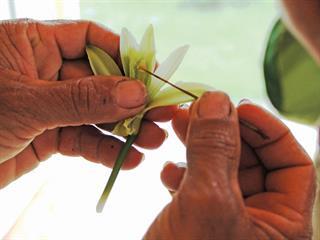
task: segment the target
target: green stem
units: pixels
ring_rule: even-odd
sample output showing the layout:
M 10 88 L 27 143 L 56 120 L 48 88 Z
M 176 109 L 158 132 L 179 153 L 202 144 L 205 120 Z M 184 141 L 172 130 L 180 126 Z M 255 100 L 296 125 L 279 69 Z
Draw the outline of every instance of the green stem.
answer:
M 131 147 L 137 136 L 138 135 L 130 135 L 127 139 L 125 143 L 122 147 L 118 156 L 116 160 L 110 176 L 102 194 L 99 200 L 97 205 L 96 210 L 98 213 L 102 212 L 102 211 L 110 193 L 117 177 L 123 163 Z

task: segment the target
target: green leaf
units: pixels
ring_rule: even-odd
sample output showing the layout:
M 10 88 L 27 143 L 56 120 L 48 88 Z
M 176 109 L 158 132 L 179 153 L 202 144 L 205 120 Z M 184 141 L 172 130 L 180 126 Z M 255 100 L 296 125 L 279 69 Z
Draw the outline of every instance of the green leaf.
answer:
M 264 61 L 264 73 L 266 86 L 268 95 L 272 103 L 281 114 L 291 119 L 303 123 L 319 125 L 320 107 L 320 68 L 303 46 L 298 42 L 281 21 L 278 21 L 271 32 L 266 51 Z
M 193 97 L 186 94 L 175 88 L 171 87 L 167 87 L 159 92 L 149 104 L 145 110 L 143 111 L 145 112 L 153 108 L 163 106 L 175 105 L 193 101 L 194 99 Z M 188 82 L 180 82 L 182 83 L 178 83 L 175 85 L 199 97 L 205 92 L 210 90 L 213 88 L 209 86 L 204 84 Z
M 155 74 L 165 79 L 169 80 L 180 65 L 185 55 L 189 48 L 189 47 L 190 46 L 187 45 L 180 47 L 171 53 L 163 63 L 156 69 Z M 151 86 L 150 84 L 149 90 L 149 94 L 151 99 L 154 97 L 165 83 L 154 77 L 152 77 Z
M 114 75 L 121 76 L 122 74 L 118 66 L 112 58 L 111 56 L 110 56 L 100 48 L 93 46 L 88 46 L 87 45 L 86 50 L 91 68 L 95 75 L 107 75 L 105 76 Z

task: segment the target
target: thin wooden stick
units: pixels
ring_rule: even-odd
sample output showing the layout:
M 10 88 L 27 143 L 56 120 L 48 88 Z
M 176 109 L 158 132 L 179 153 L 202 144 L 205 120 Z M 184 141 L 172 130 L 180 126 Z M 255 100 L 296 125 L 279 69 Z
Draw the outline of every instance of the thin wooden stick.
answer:
M 138 67 L 138 70 L 141 70 L 149 74 L 166 83 L 182 92 L 194 98 L 194 99 L 198 99 L 198 96 L 197 96 L 190 92 L 186 90 L 179 87 L 165 79 L 157 75 L 142 67 Z
M 138 67 L 138 70 L 144 71 L 145 72 L 168 84 L 173 87 L 190 96 L 194 98 L 195 100 L 199 97 L 190 92 L 186 90 L 179 87 L 165 79 L 153 73 L 142 67 Z M 239 122 L 246 127 L 255 132 L 262 138 L 265 140 L 270 138 L 262 131 L 262 130 L 254 126 L 250 123 L 244 120 L 240 119 Z

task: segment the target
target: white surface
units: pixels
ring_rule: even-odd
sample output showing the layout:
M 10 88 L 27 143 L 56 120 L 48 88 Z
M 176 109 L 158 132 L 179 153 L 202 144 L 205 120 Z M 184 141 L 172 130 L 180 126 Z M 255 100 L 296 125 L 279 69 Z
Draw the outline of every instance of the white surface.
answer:
M 170 200 L 170 196 L 161 184 L 159 174 L 163 164 L 167 161 L 184 161 L 184 149 L 182 145 L 173 134 L 168 127 L 170 137 L 161 148 L 155 151 L 147 151 L 145 160 L 140 167 L 132 171 L 125 171 L 121 172 L 104 211 L 101 215 L 95 213 L 95 206 L 110 173 L 110 170 L 79 158 L 68 158 L 60 155 L 56 155 L 32 172 L 24 176 L 6 188 L 0 191 L 0 237 L 4 235 L 14 223 L 16 219 L 34 197 L 35 193 L 43 186 L 45 186 L 35 200 L 35 204 L 25 214 L 23 229 L 27 235 L 17 236 L 13 239 L 60 239 L 140 239 L 152 221 L 158 213 Z M 27 17 L 38 19 L 79 18 L 79 8 L 78 1 L 32 0 L 16 0 L 17 7 L 16 12 L 18 18 Z M 286 121 L 292 132 L 312 157 L 316 148 L 316 131 L 312 128 Z M 0 18 L 5 20 L 9 17 L 6 1 L 0 0 Z M 155 16 L 154 21 L 159 21 Z
M 166 203 L 170 201 L 170 195 L 161 184 L 159 174 L 163 164 L 167 161 L 184 161 L 184 147 L 174 138 L 169 138 L 159 150 L 146 152 L 146 159 L 139 167 L 132 171 L 121 171 L 103 214 L 96 214 L 95 207 L 98 199 L 110 173 L 110 170 L 79 158 L 69 158 L 58 155 L 53 157 L 30 175 L 22 178 L 0 193 L 0 212 L 6 211 L 7 218 L 0 214 L 0 221 L 12 220 L 16 216 L 15 209 L 22 209 L 34 193 L 34 189 L 47 178 L 48 182 L 40 198 L 36 199 L 35 203 L 25 217 L 24 231 L 28 234 L 24 235 L 24 239 L 37 239 L 44 232 L 49 235 L 49 239 L 101 239 L 105 238 L 112 239 L 141 239 L 148 226 Z M 11 224 L 0 225 L 2 235 Z M 12 200 L 17 198 L 19 192 L 20 199 L 15 206 L 12 205 Z M 43 223 L 39 226 L 39 217 Z M 30 192 L 22 191 L 27 188 Z M 44 223 L 51 223 L 49 227 Z
M 6 0 L 0 0 L 0 20 L 5 20 L 10 18 L 9 10 L 8 1 Z
M 184 161 L 185 150 L 168 126 L 166 126 L 170 136 L 161 148 L 155 151 L 147 151 L 145 161 L 137 168 L 131 171 L 121 171 L 103 214 L 95 214 L 96 203 L 111 171 L 103 167 L 86 161 L 80 158 L 69 158 L 59 155 L 55 155 L 48 161 L 44 163 L 35 171 L 23 177 L 16 182 L 0 192 L 0 236 L 5 233 L 18 215 L 31 199 L 33 195 L 43 182 L 48 181 L 44 190 L 26 214 L 24 227 L 25 231 L 24 239 L 39 239 L 46 234 L 52 239 L 101 239 L 105 238 L 114 239 L 140 239 L 145 231 L 161 209 L 170 201 L 170 196 L 160 182 L 159 174 L 164 163 L 169 160 L 175 162 Z M 297 138 L 311 156 L 315 152 L 316 133 L 314 129 L 290 122 L 286 122 Z
M 79 0 L 70 0 L 66 1 L 60 0 L 27 0 L 29 1 L 23 0 L 15 0 L 16 8 L 16 14 L 17 18 L 31 18 L 39 20 L 65 19 L 79 19 L 80 15 Z

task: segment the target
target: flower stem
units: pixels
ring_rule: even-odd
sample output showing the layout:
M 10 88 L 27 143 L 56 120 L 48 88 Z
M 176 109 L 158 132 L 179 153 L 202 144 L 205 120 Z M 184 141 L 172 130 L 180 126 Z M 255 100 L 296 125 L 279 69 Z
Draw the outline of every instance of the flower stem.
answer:
M 110 176 L 102 194 L 100 198 L 96 207 L 96 212 L 101 213 L 107 200 L 110 193 L 117 177 L 123 163 L 131 147 L 137 136 L 138 135 L 130 135 L 127 139 L 125 143 L 122 147 L 116 160 Z

